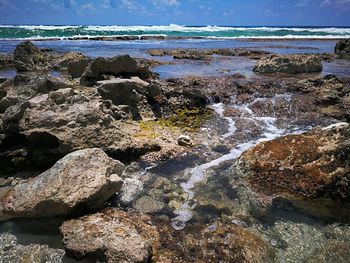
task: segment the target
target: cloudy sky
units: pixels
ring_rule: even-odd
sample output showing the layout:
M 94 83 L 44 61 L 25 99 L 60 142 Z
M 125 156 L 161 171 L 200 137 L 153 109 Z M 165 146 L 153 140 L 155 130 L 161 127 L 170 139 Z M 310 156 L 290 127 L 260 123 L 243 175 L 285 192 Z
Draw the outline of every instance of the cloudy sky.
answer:
M 94 24 L 107 25 L 167 25 L 171 24 L 192 25 L 259 25 L 276 26 L 280 25 L 291 26 L 295 25 L 316 26 L 350 26 L 350 0 L 0 0 L 0 24 L 43 24 L 66 25 Z

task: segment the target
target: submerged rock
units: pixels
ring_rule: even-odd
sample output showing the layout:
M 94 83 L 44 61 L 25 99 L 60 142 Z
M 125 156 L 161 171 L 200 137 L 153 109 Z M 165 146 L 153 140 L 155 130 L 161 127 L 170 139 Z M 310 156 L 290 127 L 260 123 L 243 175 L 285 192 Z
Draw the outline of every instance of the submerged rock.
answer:
M 104 202 L 121 189 L 122 183 L 120 176 L 125 166 L 118 161 L 109 158 L 102 150 L 96 148 L 77 151 L 69 154 L 60 160 L 50 169 L 34 178 L 29 179 L 9 188 L 2 192 L 0 199 L 0 218 L 23 217 L 48 217 L 60 215 L 65 215 L 77 209 L 87 208 L 92 209 L 97 208 Z
M 23 263 L 27 262 L 34 263 L 41 263 L 45 262 L 50 263 L 59 263 L 63 262 L 63 257 L 65 253 L 63 249 L 54 249 L 50 248 L 46 245 L 41 245 L 33 244 L 25 246 L 23 245 L 17 244 L 17 238 L 13 235 L 5 233 L 0 234 L 0 262 L 13 263 Z
M 335 47 L 335 51 L 334 52 L 338 55 L 350 55 L 350 39 L 345 39 L 338 41 Z
M 274 55 L 264 58 L 260 59 L 256 64 L 252 70 L 259 73 L 280 73 L 295 74 L 306 73 L 321 72 L 322 68 L 321 57 L 314 55 L 294 54 L 292 55 Z
M 92 61 L 86 69 L 81 78 L 80 81 L 81 84 L 87 86 L 92 86 L 98 81 L 106 79 L 103 75 L 111 75 L 117 77 L 121 77 L 138 76 L 142 78 L 147 78 L 153 74 L 148 70 L 148 67 L 142 66 L 139 65 L 136 60 L 132 58 L 128 55 L 121 55 L 123 56 L 118 56 L 109 59 L 105 58 L 98 58 Z
M 46 69 L 48 65 L 46 60 L 45 53 L 43 52 L 37 47 L 29 41 L 25 41 L 17 46 L 15 50 L 14 55 L 15 66 L 17 70 L 17 71 L 21 72 L 26 71 L 30 71 L 41 70 Z
M 13 57 L 12 55 L 2 54 L 0 54 L 0 69 L 5 68 L 9 68 L 14 66 L 14 62 Z
M 284 194 L 309 198 L 316 197 L 328 197 L 338 199 L 350 199 L 350 193 L 349 160 L 350 153 L 349 149 L 350 129 L 348 123 L 338 123 L 322 129 L 317 129 L 313 131 L 298 135 L 289 135 L 270 141 L 261 143 L 252 149 L 245 152 L 240 158 L 239 165 L 247 176 L 248 181 L 257 189 L 263 192 L 268 193 Z
M 99 213 L 86 216 L 64 222 L 60 229 L 63 235 L 63 242 L 67 250 L 74 255 L 79 258 L 90 255 L 95 255 L 98 260 L 102 260 L 111 263 L 136 263 L 149 262 L 153 249 L 159 248 L 159 237 L 156 227 L 151 224 L 149 217 L 143 214 L 131 212 L 127 213 L 116 209 L 108 209 Z

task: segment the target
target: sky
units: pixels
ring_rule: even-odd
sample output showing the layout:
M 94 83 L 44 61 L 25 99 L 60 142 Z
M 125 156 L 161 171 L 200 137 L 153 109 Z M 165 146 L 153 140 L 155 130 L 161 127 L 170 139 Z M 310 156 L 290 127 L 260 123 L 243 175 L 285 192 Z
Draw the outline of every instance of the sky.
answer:
M 171 24 L 188 25 L 221 25 L 244 26 L 350 26 L 350 0 L 0 0 L 0 24 L 24 24 L 47 25 L 167 25 Z

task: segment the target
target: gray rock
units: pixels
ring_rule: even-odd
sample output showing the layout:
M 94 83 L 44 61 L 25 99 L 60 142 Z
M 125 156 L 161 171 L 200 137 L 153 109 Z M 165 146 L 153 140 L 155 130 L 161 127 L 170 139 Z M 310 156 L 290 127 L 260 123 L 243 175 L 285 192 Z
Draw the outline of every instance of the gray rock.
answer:
M 52 100 L 57 104 L 62 104 L 70 97 L 74 95 L 74 92 L 72 88 L 66 88 L 64 89 L 60 89 L 56 91 L 53 91 L 48 94 L 48 97 Z
M 83 208 L 93 209 L 97 208 L 104 202 L 121 189 L 122 184 L 122 180 L 119 176 L 124 169 L 124 165 L 118 161 L 111 159 L 101 149 L 93 148 L 74 152 L 69 154 L 60 160 L 50 169 L 36 177 L 20 183 L 4 192 L 0 200 L 0 212 L 1 218 L 22 217 L 48 217 L 68 214 L 76 209 Z
M 2 233 L 4 234 L 0 234 L 0 263 L 23 263 L 27 262 L 34 263 L 59 263 L 63 262 L 63 257 L 65 253 L 63 249 L 54 249 L 50 248 L 46 245 L 41 245 L 33 244 L 25 246 L 23 245 L 17 244 L 17 238 L 13 235 L 6 233 Z
M 256 64 L 252 70 L 259 73 L 279 73 L 296 74 L 305 73 L 322 72 L 322 67 L 321 58 L 315 55 L 293 54 L 295 55 L 274 55 L 258 60 Z
M 120 199 L 120 203 L 125 206 L 130 205 L 140 193 L 143 189 L 143 182 L 135 178 L 125 178 L 123 184 L 121 191 Z

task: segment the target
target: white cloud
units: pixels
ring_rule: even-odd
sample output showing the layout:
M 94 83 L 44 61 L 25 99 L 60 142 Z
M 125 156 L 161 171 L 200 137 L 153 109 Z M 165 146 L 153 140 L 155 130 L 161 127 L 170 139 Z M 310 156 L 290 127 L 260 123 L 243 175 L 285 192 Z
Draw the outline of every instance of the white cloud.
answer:
M 92 11 L 96 9 L 95 5 L 92 3 L 88 2 L 88 3 L 82 5 L 79 7 L 83 10 Z
M 298 0 L 295 6 L 298 7 L 305 7 L 309 4 L 309 0 Z
M 14 3 L 12 2 L 14 1 L 4 0 L 0 0 L 0 9 L 16 9 L 16 7 Z
M 151 0 L 154 5 L 158 5 L 173 6 L 178 6 L 180 4 L 179 0 Z
M 321 3 L 321 7 L 323 7 L 332 5 L 336 5 L 338 7 L 342 8 L 346 8 L 350 6 L 350 0 L 323 0 Z

